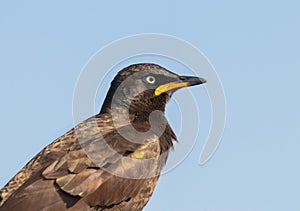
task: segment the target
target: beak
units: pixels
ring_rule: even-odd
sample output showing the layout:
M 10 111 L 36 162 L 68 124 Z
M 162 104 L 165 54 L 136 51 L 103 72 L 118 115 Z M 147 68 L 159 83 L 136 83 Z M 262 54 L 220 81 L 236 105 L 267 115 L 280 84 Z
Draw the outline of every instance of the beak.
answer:
M 155 89 L 155 93 L 154 91 L 155 96 L 158 96 L 163 93 L 171 90 L 178 89 L 183 87 L 187 87 L 201 84 L 206 83 L 206 80 L 202 78 L 198 77 L 190 76 L 179 76 L 177 81 L 171 82 L 161 85 Z

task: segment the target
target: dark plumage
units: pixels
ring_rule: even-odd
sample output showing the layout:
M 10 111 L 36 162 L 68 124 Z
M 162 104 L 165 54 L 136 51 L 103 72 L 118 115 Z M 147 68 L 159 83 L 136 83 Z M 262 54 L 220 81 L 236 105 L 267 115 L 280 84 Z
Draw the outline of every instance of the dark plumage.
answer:
M 180 88 L 205 83 L 203 78 L 179 76 L 155 64 L 137 64 L 128 67 L 119 72 L 112 82 L 100 113 L 84 121 L 50 144 L 39 153 L 14 177 L 0 191 L 0 211 L 7 210 L 11 211 L 60 210 L 123 210 L 142 210 L 152 194 L 162 168 L 165 164 L 169 151 L 173 146 L 173 141 L 177 139 L 175 135 L 164 116 L 165 106 L 174 91 Z

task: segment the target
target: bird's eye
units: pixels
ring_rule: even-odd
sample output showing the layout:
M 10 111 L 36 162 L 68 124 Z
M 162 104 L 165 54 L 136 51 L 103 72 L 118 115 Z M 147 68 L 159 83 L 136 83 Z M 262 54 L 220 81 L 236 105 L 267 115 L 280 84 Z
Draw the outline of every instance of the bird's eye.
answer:
M 151 76 L 147 76 L 146 79 L 146 81 L 150 84 L 154 84 L 156 81 L 155 77 L 150 75 Z

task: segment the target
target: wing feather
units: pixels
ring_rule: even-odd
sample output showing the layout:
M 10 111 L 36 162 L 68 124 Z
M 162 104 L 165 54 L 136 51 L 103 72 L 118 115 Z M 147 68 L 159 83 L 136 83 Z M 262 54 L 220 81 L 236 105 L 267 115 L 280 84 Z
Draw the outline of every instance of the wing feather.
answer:
M 97 209 L 119 210 L 120 207 L 125 211 L 124 204 L 134 207 L 141 203 L 146 203 L 152 193 L 159 175 L 158 174 L 166 160 L 166 156 L 161 156 L 161 147 L 158 136 L 144 137 L 145 143 L 136 143 L 128 141 L 117 132 L 108 117 L 104 122 L 102 118 L 92 118 L 82 123 L 49 145 L 34 158 L 1 190 L 1 194 L 3 201 L 0 210 L 22 210 L 26 211 L 43 210 L 88 210 L 92 207 L 97 207 Z M 117 127 L 126 127 L 126 124 L 120 123 Z M 141 192 L 142 187 L 147 187 L 145 192 Z

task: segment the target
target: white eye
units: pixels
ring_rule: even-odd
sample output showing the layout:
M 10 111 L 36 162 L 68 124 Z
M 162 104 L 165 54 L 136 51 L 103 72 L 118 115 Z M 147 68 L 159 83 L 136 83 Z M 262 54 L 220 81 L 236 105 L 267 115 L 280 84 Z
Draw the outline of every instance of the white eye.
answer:
M 146 79 L 146 81 L 150 84 L 154 84 L 156 81 L 155 77 L 150 75 L 151 76 L 147 76 Z

